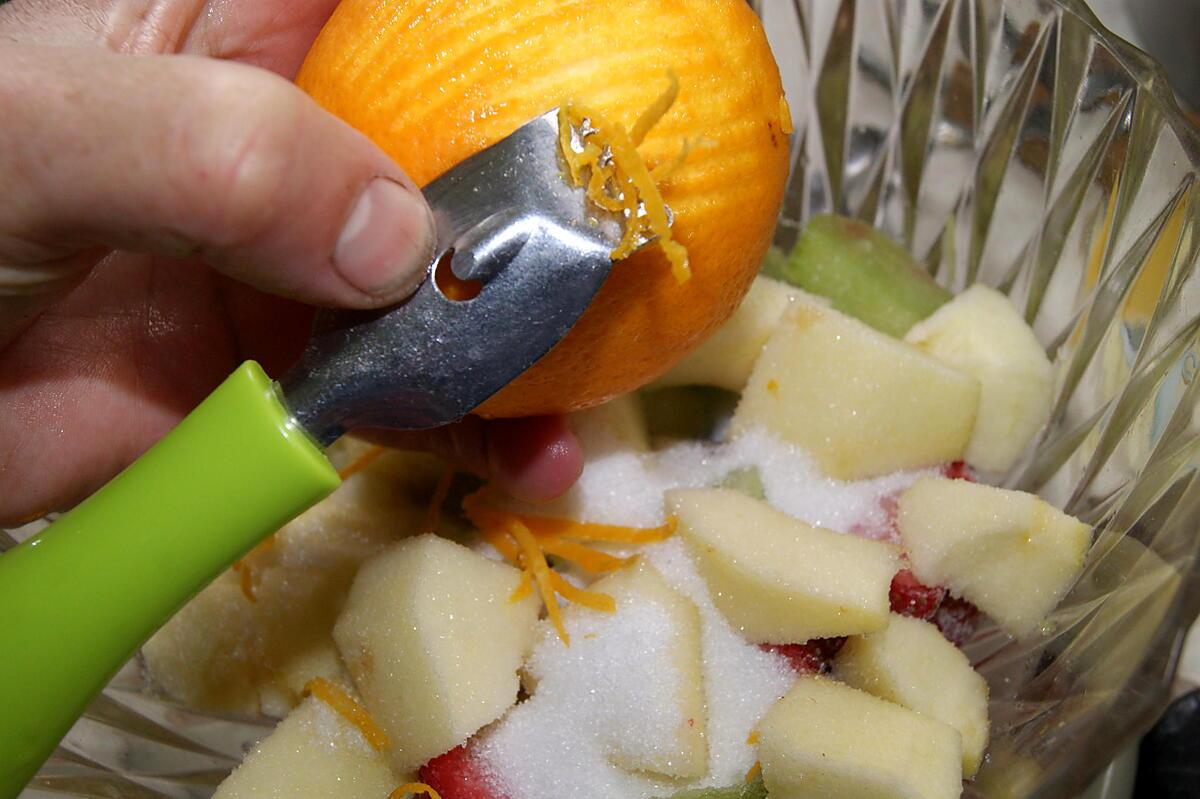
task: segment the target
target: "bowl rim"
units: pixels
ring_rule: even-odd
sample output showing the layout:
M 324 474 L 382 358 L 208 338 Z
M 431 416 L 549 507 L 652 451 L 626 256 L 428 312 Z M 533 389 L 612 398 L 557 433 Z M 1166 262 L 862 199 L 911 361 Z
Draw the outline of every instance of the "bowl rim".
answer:
M 1140 48 L 1114 32 L 1102 23 L 1084 0 L 1049 0 L 1054 6 L 1076 17 L 1099 39 L 1109 46 L 1114 56 L 1125 70 L 1137 81 L 1139 88 L 1149 92 L 1163 111 L 1166 122 L 1185 148 L 1193 170 L 1200 173 L 1200 123 L 1193 121 L 1184 111 L 1179 97 L 1171 86 L 1165 70 L 1157 60 Z M 1146 0 L 1132 0 L 1137 3 Z

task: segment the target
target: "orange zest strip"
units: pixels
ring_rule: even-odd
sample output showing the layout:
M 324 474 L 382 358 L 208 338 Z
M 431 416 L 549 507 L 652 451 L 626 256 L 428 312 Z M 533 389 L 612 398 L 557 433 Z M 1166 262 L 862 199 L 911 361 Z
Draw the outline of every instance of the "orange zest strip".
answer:
M 754 779 L 761 771 L 761 763 L 757 760 L 752 767 L 748 771 L 745 776 L 745 781 L 748 782 Z
M 508 601 L 511 605 L 521 601 L 527 597 L 532 593 L 533 585 L 533 579 L 530 571 L 525 570 L 518 585 L 509 596 Z
M 503 527 L 506 519 L 511 515 L 506 511 L 488 504 L 486 498 L 489 492 L 489 487 L 485 486 L 465 497 L 462 502 L 462 507 L 469 520 L 478 528 L 482 530 L 488 528 Z
M 377 725 L 363 706 L 336 684 L 324 678 L 317 677 L 309 681 L 304 688 L 304 694 L 310 694 L 327 705 L 349 722 L 359 729 L 369 744 L 378 752 L 390 747 L 390 742 L 385 732 Z
M 697 149 L 711 149 L 717 146 L 716 142 L 709 139 L 699 138 L 685 140 L 682 149 L 670 160 L 657 164 L 650 172 L 652 178 L 658 183 L 669 182 L 684 164 L 691 153 Z
M 239 583 L 242 594 L 249 602 L 253 603 L 257 602 L 253 569 L 244 557 L 233 564 L 232 570 L 239 575 Z
M 781 96 L 779 100 L 780 120 L 782 134 L 789 135 L 794 132 L 794 128 L 790 106 L 785 97 Z
M 385 451 L 384 447 L 375 445 L 370 447 L 349 464 L 341 469 L 338 473 L 341 480 L 345 480 L 355 475 L 364 470 L 374 463 Z
M 431 799 L 442 799 L 437 791 L 427 784 L 413 782 L 415 783 L 407 783 L 398 787 L 389 795 L 388 799 L 406 799 L 407 796 L 418 794 L 425 794 Z
M 663 525 L 653 528 L 637 528 L 614 525 L 588 523 L 565 519 L 518 514 L 514 514 L 538 537 L 563 537 L 595 542 L 636 544 L 651 543 L 665 540 L 675 533 L 678 521 L 673 516 Z
M 422 531 L 426 533 L 434 533 L 441 523 L 441 512 L 456 472 L 452 467 L 446 466 L 433 492 L 427 509 L 426 516 Z
M 565 628 L 553 586 L 551 572 L 543 554 L 529 528 L 518 519 L 512 517 L 507 524 L 507 532 L 512 535 L 519 545 L 526 564 L 532 573 L 534 580 L 537 584 L 549 617 L 563 643 L 569 646 L 570 638 Z
M 551 571 L 549 577 L 551 585 L 556 592 L 572 603 L 597 611 L 605 613 L 616 613 L 616 603 L 614 597 L 603 593 L 590 591 L 576 587 L 556 572 Z
M 552 535 L 540 538 L 539 542 L 543 551 L 570 561 L 591 573 L 605 573 L 617 570 L 630 562 L 631 558 L 621 558 L 587 547 L 575 542 Z
M 644 224 L 657 239 L 657 243 L 672 266 L 672 271 L 678 283 L 683 283 L 690 279 L 690 270 L 686 249 L 672 239 L 664 201 L 658 188 L 631 140 L 619 124 L 613 123 L 606 129 L 609 146 L 613 154 L 613 163 L 621 163 L 627 170 L 622 189 L 626 196 L 640 200 L 645 210 Z M 614 252 L 614 258 L 619 254 L 623 257 L 633 252 L 637 247 L 638 225 L 626 225 L 625 239 Z
M 678 96 L 679 82 L 674 73 L 669 73 L 670 85 L 641 115 L 630 133 L 619 123 L 604 120 L 594 111 L 573 102 L 564 102 L 558 111 L 560 147 L 574 186 L 586 186 L 588 197 L 599 206 L 611 211 L 622 211 L 625 217 L 623 237 L 611 254 L 612 261 L 622 260 L 637 250 L 644 239 L 654 239 L 671 265 L 673 274 L 679 283 L 685 283 L 691 276 L 687 250 L 673 238 L 665 203 L 652 175 L 636 149 L 649 131 L 666 114 Z M 583 127 L 586 119 L 589 130 L 586 139 L 577 145 L 572 132 Z
M 669 69 L 667 73 L 669 84 L 667 88 L 639 117 L 630 132 L 630 138 L 634 146 L 640 146 L 649 132 L 665 115 L 674 104 L 679 94 L 680 84 L 678 77 L 674 71 Z

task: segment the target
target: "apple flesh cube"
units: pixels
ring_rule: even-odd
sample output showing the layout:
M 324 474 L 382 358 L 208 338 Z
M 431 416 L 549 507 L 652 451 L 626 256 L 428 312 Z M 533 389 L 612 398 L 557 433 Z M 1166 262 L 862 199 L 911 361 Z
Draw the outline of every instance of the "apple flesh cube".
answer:
M 914 483 L 899 499 L 898 527 L 914 573 L 925 584 L 946 586 L 955 594 L 969 600 L 1017 638 L 1035 631 L 1062 598 L 1080 572 L 1091 537 L 1090 527 L 1030 494 L 957 480 L 925 477 Z
M 693 602 L 670 586 L 650 564 L 640 560 L 596 582 L 589 589 L 613 596 L 617 603 L 617 623 L 622 609 L 632 603 L 655 605 L 669 618 L 670 640 L 662 642 L 662 650 L 671 662 L 678 710 L 673 730 L 652 749 L 628 745 L 626 738 L 620 738 L 610 743 L 609 755 L 613 762 L 629 771 L 646 771 L 674 778 L 700 778 L 708 772 L 707 715 L 702 666 L 701 629 L 699 613 Z M 567 610 L 571 614 L 593 612 L 573 606 Z M 648 652 L 644 656 L 657 656 Z
M 988 686 L 982 676 L 973 669 L 966 656 L 943 636 L 936 626 L 925 621 L 901 615 L 893 615 L 887 628 L 867 635 L 849 638 L 834 661 L 834 675 L 841 682 L 939 721 L 956 729 L 962 737 L 963 775 L 969 779 L 977 772 L 988 740 Z
M 377 799 L 388 796 L 398 783 L 384 756 L 371 747 L 357 728 L 314 696 L 304 701 L 249 753 L 243 763 L 222 782 L 214 794 L 214 799 L 258 799 L 262 797 L 291 797 L 310 796 L 325 799 Z
M 811 676 L 800 678 L 790 692 L 770 709 L 759 725 L 759 757 L 768 796 L 772 799 L 955 799 L 962 791 L 960 735 L 952 727 L 903 707 L 827 679 Z
M 363 566 L 355 580 L 334 631 L 334 639 L 369 712 L 391 739 L 390 757 L 397 772 L 407 772 L 458 745 L 485 724 L 495 720 L 516 701 L 519 683 L 517 673 L 533 642 L 538 606 L 532 595 L 514 604 L 508 599 L 520 581 L 519 571 L 438 536 L 424 535 L 403 541 Z
M 997 474 L 1005 473 L 1014 465 L 1029 443 L 1048 420 L 1052 401 L 1052 366 L 1036 337 L 1006 296 L 990 288 L 977 284 L 966 290 L 908 332 L 904 340 L 946 364 L 976 378 L 981 384 L 979 411 L 971 438 L 964 454 L 965 460 L 974 467 Z
M 776 280 L 759 276 L 752 284 L 746 296 L 730 318 L 709 338 L 662 377 L 651 385 L 651 389 L 687 385 L 706 385 L 740 393 L 746 384 L 765 343 L 787 309 L 795 302 L 824 303 L 816 298 L 804 298 L 803 292 Z
M 949 367 L 914 348 L 835 311 L 808 305 L 797 305 L 784 317 L 756 364 L 732 422 L 735 435 L 754 427 L 762 427 L 807 450 L 828 476 L 849 481 L 961 459 L 970 438 L 979 401 L 980 386 L 976 379 Z
M 680 531 L 695 557 L 718 609 L 742 635 L 754 643 L 800 643 L 810 639 L 850 635 L 882 629 L 889 621 L 889 585 L 899 566 L 897 551 L 891 545 L 813 527 L 733 489 L 675 489 L 666 494 L 668 513 L 678 518 Z
M 909 252 L 878 230 L 858 220 L 832 215 L 819 215 L 810 220 L 782 270 L 787 281 L 813 294 L 829 298 L 837 310 L 853 317 L 889 336 L 900 337 L 915 324 L 931 314 L 951 298 L 951 294 L 935 282 Z

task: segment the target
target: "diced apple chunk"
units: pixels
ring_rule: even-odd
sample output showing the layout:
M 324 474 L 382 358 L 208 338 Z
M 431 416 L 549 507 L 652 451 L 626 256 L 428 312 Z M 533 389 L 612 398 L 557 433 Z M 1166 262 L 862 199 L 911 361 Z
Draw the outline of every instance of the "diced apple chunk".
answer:
M 735 436 L 752 427 L 763 427 L 809 451 L 827 475 L 840 479 L 859 479 L 961 459 L 970 439 L 979 402 L 979 381 L 907 345 L 833 310 L 799 304 L 786 314 L 768 342 L 750 377 L 732 423 Z
M 1018 637 L 1034 632 L 1062 598 L 1080 572 L 1091 538 L 1090 527 L 1030 494 L 945 478 L 921 478 L 899 498 L 898 526 L 915 575 L 925 584 L 942 585 L 973 603 L 1013 635 Z
M 459 744 L 484 725 L 496 719 L 515 702 L 518 690 L 517 672 L 533 642 L 538 607 L 532 595 L 514 604 L 508 600 L 521 578 L 517 570 L 432 534 L 405 540 L 363 566 L 356 579 L 334 631 L 334 639 L 370 713 L 391 739 L 390 757 L 397 772 L 406 772 Z
M 962 735 L 963 775 L 969 779 L 977 772 L 988 740 L 988 685 L 961 651 L 944 638 L 936 626 L 926 621 L 894 614 L 887 628 L 877 632 L 849 638 L 835 659 L 834 674 L 840 681 L 885 700 L 896 703 L 953 727 Z
M 729 319 L 708 339 L 651 386 L 657 388 L 690 385 L 706 385 L 739 392 L 744 388 L 763 347 L 785 312 L 795 301 L 827 305 L 827 301 L 813 297 L 783 282 L 760 276 L 755 279 L 742 302 Z
M 261 799 L 309 796 L 325 799 L 377 799 L 388 796 L 398 783 L 384 756 L 372 748 L 356 727 L 318 699 L 311 697 L 304 701 L 252 750 L 241 765 L 217 787 L 214 799 Z
M 610 575 L 594 584 L 590 589 L 614 596 L 618 605 L 616 622 L 620 624 L 620 613 L 631 604 L 652 605 L 664 613 L 670 633 L 669 639 L 662 642 L 662 648 L 672 666 L 675 708 L 673 728 L 665 730 L 654 748 L 646 748 L 624 736 L 609 741 L 609 755 L 614 763 L 628 770 L 652 772 L 675 778 L 699 778 L 708 772 L 707 716 L 701 656 L 701 633 L 699 612 L 693 602 L 671 587 L 649 563 L 639 559 L 636 563 Z M 572 606 L 571 614 L 590 612 Z
M 908 331 L 904 340 L 946 364 L 978 379 L 982 387 L 978 415 L 964 458 L 970 465 L 995 473 L 1003 473 L 1010 469 L 1049 417 L 1052 399 L 1052 366 L 1036 337 L 1007 297 L 996 290 L 975 284 Z
M 802 676 L 790 692 L 770 709 L 759 725 L 759 756 L 768 795 L 774 799 L 953 799 L 961 794 L 961 746 L 959 733 L 948 725 L 850 687 L 823 678 Z
M 889 617 L 889 585 L 899 566 L 897 552 L 891 545 L 812 527 L 734 489 L 676 489 L 666 494 L 668 513 L 679 518 L 679 530 L 696 558 L 716 605 L 733 626 L 752 642 L 782 644 L 868 632 L 885 628 Z

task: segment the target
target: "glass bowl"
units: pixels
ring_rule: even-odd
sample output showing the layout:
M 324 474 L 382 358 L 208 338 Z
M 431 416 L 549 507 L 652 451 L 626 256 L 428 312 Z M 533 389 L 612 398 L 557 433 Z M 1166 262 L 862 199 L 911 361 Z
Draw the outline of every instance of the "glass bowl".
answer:
M 1106 31 L 1080 1 L 1064 0 L 761 0 L 757 2 L 783 72 L 796 125 L 791 178 L 775 244 L 788 249 L 810 215 L 833 210 L 877 224 L 907 244 L 940 282 L 956 290 L 979 280 L 1007 292 L 1024 312 L 1056 365 L 1057 393 L 1052 420 L 1033 452 L 1004 480 L 1007 485 L 1037 492 L 1098 528 L 1087 566 L 1077 585 L 1037 638 L 1016 643 L 995 629 L 982 629 L 966 650 L 991 683 L 993 735 L 989 758 L 968 796 L 1070 797 L 1152 723 L 1170 695 L 1176 656 L 1197 607 L 1200 489 L 1197 481 L 1200 301 L 1197 175 L 1200 135 L 1184 121 L 1160 70 L 1146 56 Z M 206 798 L 269 724 L 190 711 L 153 695 L 135 658 L 109 685 L 22 796 Z

